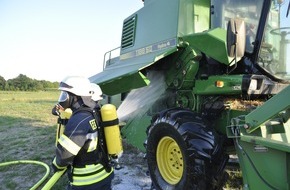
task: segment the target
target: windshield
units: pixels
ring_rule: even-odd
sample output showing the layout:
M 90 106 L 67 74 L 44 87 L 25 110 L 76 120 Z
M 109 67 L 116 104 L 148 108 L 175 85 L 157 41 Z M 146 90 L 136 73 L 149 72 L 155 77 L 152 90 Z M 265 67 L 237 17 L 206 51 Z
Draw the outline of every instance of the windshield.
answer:
M 267 24 L 264 35 L 259 54 L 258 64 L 271 74 L 278 78 L 286 80 L 290 80 L 290 25 L 289 0 L 278 0 L 272 1 L 272 5 L 268 17 Z
M 266 25 L 265 30 L 258 57 L 258 64 L 269 73 L 277 78 L 289 80 L 290 78 L 290 4 L 289 0 L 272 0 L 272 2 Z M 244 20 L 246 25 L 246 50 L 249 54 L 253 53 L 258 26 L 264 1 L 262 0 L 212 0 L 212 7 L 214 7 L 211 22 L 212 28 L 219 27 L 226 29 L 228 21 L 232 18 L 240 18 Z
M 227 29 L 227 25 L 228 21 L 232 18 L 240 18 L 244 20 L 246 24 L 247 35 L 246 38 L 246 51 L 250 53 L 252 53 L 254 48 L 253 43 L 255 40 L 259 22 L 261 14 L 262 6 L 264 1 L 260 0 L 213 0 L 212 3 L 213 3 L 214 11 L 211 18 L 212 18 L 212 28 L 219 27 L 223 27 L 221 28 Z

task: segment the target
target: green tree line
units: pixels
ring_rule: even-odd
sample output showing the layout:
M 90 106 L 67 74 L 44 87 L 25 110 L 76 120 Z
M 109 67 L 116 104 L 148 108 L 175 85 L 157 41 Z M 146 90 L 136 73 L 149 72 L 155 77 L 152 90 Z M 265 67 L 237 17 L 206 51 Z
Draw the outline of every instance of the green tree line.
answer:
M 26 76 L 26 75 L 21 74 L 15 78 L 7 80 L 7 81 L 3 78 L 5 77 L 0 76 L 0 90 L 3 91 L 37 91 L 46 90 L 57 89 L 59 84 L 58 82 L 51 82 L 49 81 L 32 79 Z

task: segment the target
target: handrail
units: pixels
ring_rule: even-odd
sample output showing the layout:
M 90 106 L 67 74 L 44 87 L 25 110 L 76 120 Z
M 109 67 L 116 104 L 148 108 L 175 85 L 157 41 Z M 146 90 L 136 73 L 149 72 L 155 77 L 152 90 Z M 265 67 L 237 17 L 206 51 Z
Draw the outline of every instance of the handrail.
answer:
M 108 59 L 109 63 L 110 63 L 112 52 L 117 50 L 120 49 L 120 45 L 119 47 L 113 49 L 109 51 L 104 54 L 103 65 L 103 71 L 105 69 L 107 62 Z M 107 59 L 106 60 L 107 54 L 109 54 L 109 58 Z

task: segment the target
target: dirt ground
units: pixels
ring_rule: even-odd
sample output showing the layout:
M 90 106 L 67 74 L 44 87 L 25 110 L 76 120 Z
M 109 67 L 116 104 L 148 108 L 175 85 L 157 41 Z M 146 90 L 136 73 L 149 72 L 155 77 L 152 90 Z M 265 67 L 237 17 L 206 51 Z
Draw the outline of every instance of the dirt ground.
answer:
M 115 170 L 115 175 L 114 179 L 112 183 L 113 190 L 130 190 L 128 189 L 137 190 L 150 190 L 151 186 L 151 180 L 148 173 L 147 164 L 146 160 L 144 158 L 144 153 L 136 151 L 132 151 L 132 149 L 128 151 L 125 150 L 122 156 L 119 160 L 119 161 L 121 168 L 120 170 Z
M 123 168 L 119 170 L 115 170 L 115 175 L 114 179 L 112 183 L 113 190 L 150 190 L 152 182 L 149 175 L 147 163 L 146 159 L 144 159 L 145 153 L 138 150 L 130 145 L 123 143 L 124 148 L 124 152 L 119 160 L 120 166 Z M 241 173 L 233 167 L 227 169 L 229 176 L 227 183 L 223 189 L 227 189 L 236 190 L 242 189 L 242 182 Z M 238 159 L 235 157 L 230 157 L 233 159 Z

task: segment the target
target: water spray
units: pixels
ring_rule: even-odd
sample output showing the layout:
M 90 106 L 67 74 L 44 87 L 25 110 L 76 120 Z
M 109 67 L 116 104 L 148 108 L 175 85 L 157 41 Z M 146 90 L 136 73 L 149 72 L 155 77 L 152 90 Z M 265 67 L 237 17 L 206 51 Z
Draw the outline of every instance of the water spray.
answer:
M 156 100 L 160 98 L 163 93 L 164 93 L 166 88 L 166 84 L 164 79 L 164 75 L 159 72 L 155 71 L 150 71 L 147 75 L 148 79 L 151 81 L 149 86 L 144 87 L 137 89 L 132 90 L 127 96 L 120 106 L 119 107 L 117 111 L 118 115 L 120 121 L 125 122 L 133 118 L 144 115 L 148 110 L 153 105 Z

